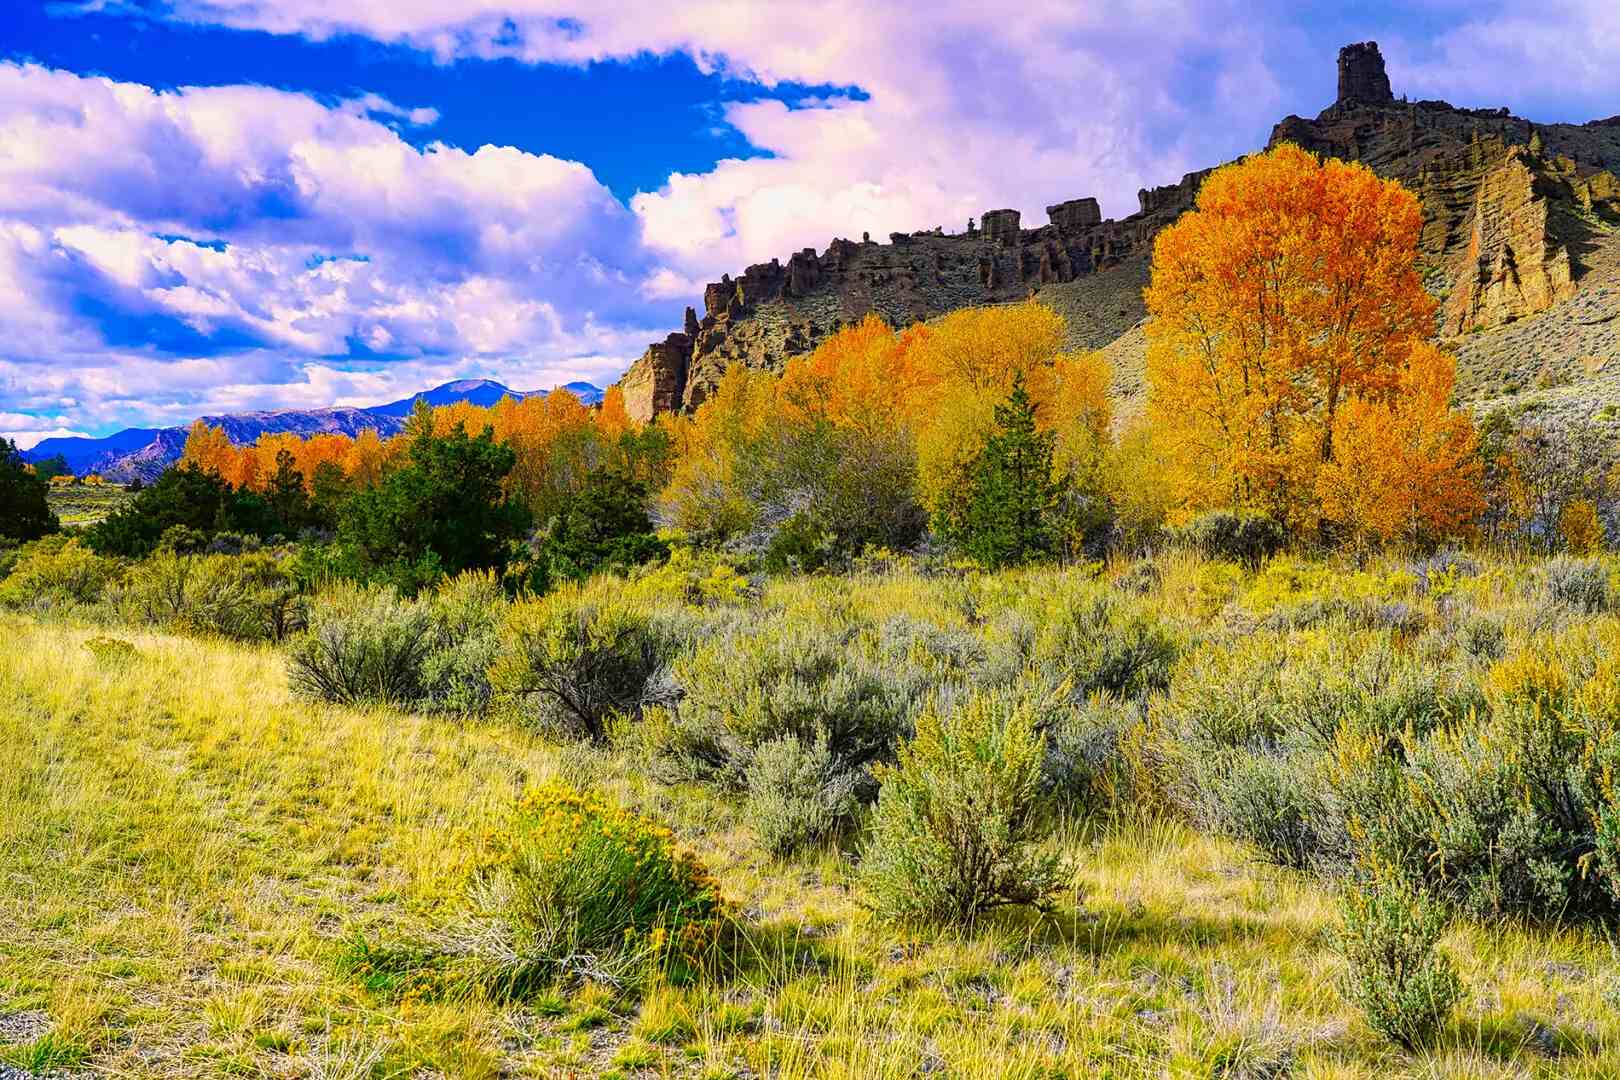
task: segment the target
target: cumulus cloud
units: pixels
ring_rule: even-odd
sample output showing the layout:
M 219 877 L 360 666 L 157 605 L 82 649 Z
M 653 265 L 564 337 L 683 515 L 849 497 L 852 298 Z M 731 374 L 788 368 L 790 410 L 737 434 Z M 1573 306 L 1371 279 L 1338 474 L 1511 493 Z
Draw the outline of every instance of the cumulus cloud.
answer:
M 0 437 L 11 441 L 20 449 L 30 449 L 43 439 L 67 436 L 84 436 L 84 432 L 70 427 L 62 426 L 68 422 L 66 417 L 36 416 L 31 414 L 0 411 Z
M 1285 111 L 1310 111 L 1331 101 L 1334 36 L 1382 38 L 1400 91 L 1482 105 L 1505 103 L 1539 117 L 1580 120 L 1611 112 L 1620 88 L 1620 9 L 1610 0 L 1550 0 L 1531 9 L 1516 0 L 1420 0 L 1396 10 L 1325 13 L 1279 0 L 1033 0 L 1013 12 L 972 0 L 938 0 L 922 9 L 905 0 L 831 0 L 813 5 L 701 0 L 660 6 L 627 0 L 412 0 L 340 4 L 325 0 L 171 0 L 173 18 L 320 38 L 350 33 L 425 50 L 444 62 L 474 57 L 575 64 L 653 54 L 686 53 L 705 68 L 760 81 L 859 86 L 865 95 L 834 97 L 811 108 L 789 108 L 775 101 L 732 104 L 725 119 L 770 156 L 725 162 L 701 175 L 678 175 L 632 203 L 664 265 L 643 287 L 648 296 L 672 295 L 676 286 L 844 233 L 961 225 L 969 215 L 1003 204 L 1034 213 L 1060 199 L 1094 193 L 1115 216 L 1135 210 L 1134 192 L 1253 149 Z
M 1434 38 L 1395 36 L 1389 49 L 1392 75 L 1398 84 L 1409 85 L 1416 96 L 1435 97 L 1489 107 L 1503 105 L 1536 120 L 1581 122 L 1620 113 L 1620 6 L 1610 0 L 1550 0 L 1530 6 L 1514 0 L 1491 0 L 1465 4 L 1455 1 L 1436 5 L 1449 18 Z
M 792 107 L 774 100 L 730 104 L 724 119 L 769 156 L 725 161 L 703 174 L 679 175 L 631 203 L 662 266 L 643 283 L 643 295 L 660 298 L 728 270 L 842 235 L 944 226 L 955 229 L 985 210 L 1009 204 L 1036 216 L 1049 204 L 1089 193 L 1118 217 L 1135 211 L 1137 188 L 1167 183 L 1252 145 L 1280 115 L 1281 89 L 1264 60 L 1263 20 L 1239 0 L 1128 0 L 1103 4 L 1053 0 L 1022 5 L 1016 16 L 972 0 L 940 0 L 921 12 L 911 3 L 837 0 L 815 5 L 765 5 L 716 0 L 654 6 L 635 0 L 603 0 L 587 7 L 557 0 L 412 0 L 408 3 L 338 5 L 322 0 L 177 0 L 176 18 L 320 38 L 350 32 L 426 50 L 444 61 L 502 56 L 538 63 L 582 63 L 677 52 L 691 55 L 702 67 L 762 82 L 859 87 L 859 94 L 836 94 Z M 1223 116 L 1219 127 L 1195 122 L 1214 113 Z
M 427 123 L 373 96 L 328 106 L 301 95 L 245 85 L 169 92 L 27 65 L 0 65 L 0 325 L 10 369 L 0 367 L 8 406 L 44 387 L 104 411 L 165 414 L 167 394 L 178 411 L 229 404 L 225 387 L 255 387 L 234 396 L 248 402 L 295 400 L 298 387 L 248 381 L 255 357 L 282 357 L 277 379 L 324 364 L 423 359 L 440 371 L 541 379 L 548 364 L 572 378 L 583 358 L 630 354 L 670 313 L 649 307 L 638 286 L 653 269 L 632 214 L 580 163 L 494 145 L 469 151 L 436 143 L 418 150 L 377 118 Z M 188 393 L 187 364 L 196 361 L 209 371 L 200 393 Z

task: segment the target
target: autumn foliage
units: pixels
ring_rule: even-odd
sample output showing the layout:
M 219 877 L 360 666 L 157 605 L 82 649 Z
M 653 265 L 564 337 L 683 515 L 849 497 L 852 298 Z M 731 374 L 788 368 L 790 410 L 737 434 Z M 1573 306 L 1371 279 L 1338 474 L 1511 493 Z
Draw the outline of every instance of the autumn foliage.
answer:
M 589 517 L 639 522 L 636 550 L 661 550 L 648 529 L 670 527 L 689 541 L 761 558 L 766 568 L 818 568 L 876 549 L 912 547 L 929 534 L 959 552 L 996 564 L 1140 541 L 1212 510 L 1267 517 L 1298 539 L 1344 538 L 1364 544 L 1433 545 L 1491 521 L 1544 521 L 1538 531 L 1587 547 L 1601 539 L 1601 517 L 1535 479 L 1534 459 L 1483 443 L 1471 419 L 1451 406 L 1455 361 L 1433 343 L 1435 302 L 1424 290 L 1416 264 L 1422 212 L 1412 193 L 1358 165 L 1327 161 L 1287 145 L 1213 173 L 1190 213 L 1158 235 L 1149 289 L 1146 414 L 1116 434 L 1108 364 L 1097 354 L 1066 350 L 1063 318 L 1037 301 L 964 310 L 898 331 L 871 314 L 775 372 L 734 364 L 696 411 L 641 425 L 629 418 L 617 388 L 595 409 L 565 391 L 482 407 L 462 403 L 421 413 L 410 423 L 436 437 L 485 432 L 514 457 L 500 496 L 522 505 L 535 521 L 607 543 Z M 221 431 L 198 424 L 186 446 L 186 460 L 240 488 L 274 496 L 299 476 L 319 504 L 322 478 L 340 477 L 352 493 L 373 489 L 402 467 L 409 437 L 267 436 L 251 447 L 235 447 Z M 967 535 L 1013 495 L 1022 493 L 1017 544 Z M 1552 498 L 1558 513 L 1531 509 Z
M 1470 422 L 1448 409 L 1454 368 L 1433 346 L 1435 301 L 1424 291 L 1416 266 L 1422 213 L 1415 195 L 1358 164 L 1319 160 L 1297 147 L 1286 145 L 1215 172 L 1204 184 L 1195 208 L 1157 238 L 1149 290 L 1148 420 L 1168 463 L 1176 517 L 1225 506 L 1267 512 L 1299 532 L 1335 522 L 1378 539 L 1454 533 L 1477 508 L 1477 476 L 1465 465 L 1473 450 Z
M 487 408 L 462 402 L 432 409 L 428 414 L 432 434 L 443 438 L 460 426 L 473 435 L 490 429 L 496 442 L 511 447 L 518 460 L 507 480 L 509 493 L 542 512 L 582 485 L 586 475 L 612 460 L 620 436 L 634 426 L 624 409 L 622 392 L 613 387 L 598 408 L 589 407 L 567 389 L 521 399 L 507 398 Z M 221 476 L 233 487 L 265 492 L 276 474 L 278 455 L 285 450 L 311 493 L 322 465 L 334 465 L 358 488 L 374 487 L 386 473 L 404 464 L 411 432 L 384 440 L 369 428 L 355 437 L 338 434 L 317 434 L 306 438 L 288 434 L 262 435 L 253 445 L 234 446 L 222 429 L 197 421 L 189 433 L 181 462 Z
M 1055 442 L 1053 482 L 1098 484 L 1111 421 L 1108 366 L 1096 355 L 1063 352 L 1063 320 L 1047 306 L 1031 303 L 966 310 L 896 333 L 875 315 L 839 332 L 811 354 L 791 360 L 780 376 L 734 366 L 694 415 L 674 422 L 675 472 L 660 501 L 669 521 L 696 537 L 786 552 L 802 565 L 834 553 L 853 554 L 865 546 L 900 546 L 916 541 L 926 524 L 961 515 L 971 472 L 1014 383 L 1022 380 L 1035 407 L 1037 426 Z

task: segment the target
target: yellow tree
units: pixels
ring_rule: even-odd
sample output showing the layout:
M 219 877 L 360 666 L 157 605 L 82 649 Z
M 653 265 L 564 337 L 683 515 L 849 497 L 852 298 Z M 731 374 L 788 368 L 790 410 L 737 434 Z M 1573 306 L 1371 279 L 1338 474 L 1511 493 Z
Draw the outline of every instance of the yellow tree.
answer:
M 383 443 L 374 428 L 366 428 L 359 433 L 347 450 L 341 463 L 345 473 L 358 487 L 373 487 L 381 478 L 387 458 Z
M 659 499 L 663 512 L 672 524 L 698 537 L 726 536 L 752 524 L 757 508 L 750 506 L 739 482 L 738 471 L 748 465 L 747 458 L 776 417 L 776 376 L 737 364 L 726 370 L 714 392 L 690 418 L 670 424 L 675 462 L 671 477 Z
M 922 503 L 935 518 L 952 514 L 952 507 L 967 497 L 966 477 L 994 423 L 995 407 L 1004 401 L 1016 376 L 1023 376 L 1041 430 L 1055 432 L 1058 443 L 1055 461 L 1071 485 L 1091 491 L 1099 479 L 1110 440 L 1112 413 L 1107 393 L 1111 376 L 1106 362 L 1096 354 L 1060 353 L 1066 331 L 1063 317 L 1039 301 L 959 310 L 936 321 L 911 345 L 909 362 L 934 375 L 929 394 L 919 396 L 916 417 L 919 487 Z
M 909 425 L 913 417 L 928 410 L 941 379 L 939 370 L 925 362 L 922 344 L 930 335 L 930 329 L 918 326 L 897 335 L 877 314 L 869 314 L 859 323 L 843 328 L 807 356 L 793 358 L 786 367 L 777 394 L 782 418 L 789 423 L 825 421 L 869 435 L 892 432 Z
M 640 426 L 627 412 L 622 388 L 616 384 L 606 390 L 594 418 L 597 427 L 605 439 L 610 442 L 615 441 L 628 432 L 635 430 Z
M 1347 401 L 1336 419 L 1333 457 L 1317 474 L 1323 512 L 1363 541 L 1431 541 L 1465 532 L 1484 509 L 1481 482 L 1482 468 L 1477 432 L 1470 416 L 1449 406 L 1455 379 L 1455 360 L 1430 343 L 1414 345 L 1398 373 L 1395 392 L 1382 401 L 1364 397 Z
M 1148 415 L 1176 476 L 1181 515 L 1221 506 L 1263 509 L 1299 527 L 1316 525 L 1315 472 L 1333 456 L 1338 414 L 1348 399 L 1381 399 L 1396 391 L 1403 365 L 1415 344 L 1433 335 L 1435 303 L 1424 290 L 1414 266 L 1422 220 L 1418 199 L 1394 181 L 1383 180 L 1358 163 L 1322 162 L 1295 146 L 1285 145 L 1216 171 L 1204 183 L 1195 208 L 1156 238 L 1148 305 Z
M 1097 353 L 1065 353 L 1057 356 L 1052 363 L 1049 390 L 1044 400 L 1037 399 L 1037 422 L 1055 432 L 1057 439 L 1055 464 L 1076 486 L 1089 487 L 1101 481 L 1111 443 L 1112 405 L 1108 395 L 1112 375 L 1107 362 Z
M 918 362 L 945 379 L 1006 392 L 1011 386 L 1015 375 L 1022 374 L 1032 398 L 1042 398 L 1037 386 L 1039 374 L 1062 348 L 1065 326 L 1063 318 L 1048 306 L 1032 300 L 1017 304 L 963 309 L 942 317 L 930 327 L 931 332 L 917 342 Z
M 200 419 L 191 424 L 182 454 L 182 464 L 193 465 L 202 471 L 216 473 L 225 478 L 236 471 L 235 466 L 236 449 L 221 427 L 210 426 Z

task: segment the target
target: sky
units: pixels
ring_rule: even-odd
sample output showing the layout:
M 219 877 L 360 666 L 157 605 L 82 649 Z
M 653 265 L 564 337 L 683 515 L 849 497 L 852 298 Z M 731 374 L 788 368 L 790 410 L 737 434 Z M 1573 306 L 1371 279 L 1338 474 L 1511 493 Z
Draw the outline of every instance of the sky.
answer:
M 44 437 L 186 423 L 202 414 L 390 401 L 455 378 L 488 377 L 525 391 L 582 379 L 608 385 L 721 274 L 843 236 L 963 225 L 989 208 L 1016 207 L 1037 223 L 1050 203 L 1095 194 L 1109 217 L 1134 212 L 1137 191 L 1256 150 L 1285 114 L 1314 115 L 1333 101 L 1340 45 L 1377 39 L 1398 94 L 1513 110 L 1538 121 L 1582 121 L 1620 114 L 1620 5 L 1611 0 L 1422 0 L 1350 4 L 1292 0 L 1030 0 L 1010 8 L 974 0 L 678 0 L 0 0 L 0 432 L 26 447 Z

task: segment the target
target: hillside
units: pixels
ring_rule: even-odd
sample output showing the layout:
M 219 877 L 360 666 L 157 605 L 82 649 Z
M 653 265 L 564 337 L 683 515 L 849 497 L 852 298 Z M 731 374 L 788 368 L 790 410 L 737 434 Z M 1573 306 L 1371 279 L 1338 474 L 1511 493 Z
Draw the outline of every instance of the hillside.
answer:
M 1620 245 L 1613 239 L 1620 216 L 1620 117 L 1583 124 L 1539 124 L 1498 109 L 1461 109 L 1445 102 L 1396 99 L 1376 43 L 1341 50 L 1336 101 L 1313 119 L 1289 116 L 1276 125 L 1269 144 L 1290 141 L 1323 155 L 1358 161 L 1411 187 L 1423 203 L 1426 222 L 1421 248 L 1425 279 L 1440 301 L 1439 330 L 1459 357 L 1459 395 L 1471 404 L 1557 410 L 1558 415 L 1597 414 L 1609 401 L 1607 383 L 1620 359 L 1615 331 L 1620 325 Z M 1081 198 L 1047 207 L 1048 223 L 1026 229 L 1017 210 L 989 210 L 963 233 L 890 234 L 889 243 L 835 239 L 821 255 L 810 248 L 707 286 L 702 317 L 689 310 L 684 329 L 649 347 L 620 382 L 633 415 L 696 407 L 731 363 L 776 370 L 848 322 L 875 311 L 897 326 L 929 319 L 962 307 L 1038 296 L 1067 316 L 1071 346 L 1106 350 L 1116 364 L 1116 395 L 1128 416 L 1141 390 L 1143 287 L 1154 235 L 1192 205 L 1205 171 L 1166 187 L 1141 191 L 1139 212 L 1120 221 L 1102 219 L 1095 199 Z
M 267 434 L 338 434 L 352 437 L 369 428 L 386 438 L 399 432 L 419 399 L 437 407 L 463 401 L 482 406 L 492 405 L 508 396 L 520 399 L 549 391 L 514 391 L 493 380 L 457 380 L 407 398 L 374 407 L 330 407 L 321 409 L 268 411 L 200 417 L 203 422 L 223 429 L 233 443 L 246 446 Z M 112 481 L 150 480 L 181 458 L 189 429 L 188 425 L 159 429 L 132 428 L 101 438 L 70 437 L 45 439 L 23 455 L 26 460 L 41 461 L 61 453 L 74 475 L 97 473 Z M 600 401 L 603 391 L 589 383 L 575 382 L 563 386 L 590 405 Z

